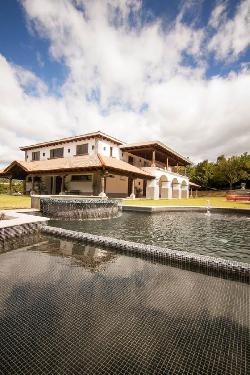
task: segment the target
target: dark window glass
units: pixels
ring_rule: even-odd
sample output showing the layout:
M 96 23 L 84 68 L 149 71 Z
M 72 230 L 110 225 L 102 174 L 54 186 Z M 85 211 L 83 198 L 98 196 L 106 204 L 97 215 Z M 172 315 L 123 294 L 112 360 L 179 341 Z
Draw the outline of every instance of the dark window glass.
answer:
M 110 157 L 114 156 L 113 155 L 113 147 L 110 147 Z
M 68 153 L 70 153 L 70 149 L 68 149 Z
M 72 181 L 92 181 L 92 175 L 72 175 L 71 180 Z
M 54 148 L 56 149 L 51 149 L 50 152 L 50 158 L 58 158 L 63 157 L 63 155 L 64 149 L 62 148 Z
M 40 151 L 36 151 L 38 152 L 32 152 L 32 161 L 36 161 L 40 160 Z
M 88 143 L 84 144 L 78 145 L 76 147 L 76 155 L 84 155 L 88 154 Z
M 94 144 L 93 146 L 92 144 L 92 150 L 96 149 L 95 148 Z
M 45 155 L 45 151 L 43 154 L 43 158 Z
M 134 158 L 131 156 L 129 156 L 128 159 L 128 163 L 132 165 L 134 164 Z

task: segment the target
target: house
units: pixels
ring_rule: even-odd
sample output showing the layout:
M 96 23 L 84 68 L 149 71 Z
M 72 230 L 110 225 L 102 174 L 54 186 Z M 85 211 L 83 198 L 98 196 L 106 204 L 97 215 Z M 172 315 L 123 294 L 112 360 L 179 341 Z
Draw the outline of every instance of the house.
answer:
M 20 179 L 24 181 L 24 193 L 34 192 L 40 194 L 71 194 L 96 195 L 114 197 L 144 197 L 153 199 L 164 198 L 187 198 L 189 194 L 189 180 L 187 176 L 177 173 L 180 168 L 185 172 L 185 167 L 190 164 L 190 160 L 184 157 L 161 142 L 157 141 L 148 141 L 131 144 L 127 144 L 98 130 L 97 132 L 90 133 L 26 146 L 20 148 L 25 154 L 23 161 L 14 161 L 0 172 L 0 177 L 9 179 L 11 188 L 11 179 Z

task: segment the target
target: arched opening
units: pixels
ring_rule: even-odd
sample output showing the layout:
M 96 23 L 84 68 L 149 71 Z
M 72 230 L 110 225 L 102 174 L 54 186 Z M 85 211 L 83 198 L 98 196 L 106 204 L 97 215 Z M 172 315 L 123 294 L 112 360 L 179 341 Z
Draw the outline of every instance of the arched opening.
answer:
M 188 190 L 188 185 L 186 181 L 184 179 L 181 184 L 181 198 L 185 198 L 184 199 L 188 198 L 189 193 Z

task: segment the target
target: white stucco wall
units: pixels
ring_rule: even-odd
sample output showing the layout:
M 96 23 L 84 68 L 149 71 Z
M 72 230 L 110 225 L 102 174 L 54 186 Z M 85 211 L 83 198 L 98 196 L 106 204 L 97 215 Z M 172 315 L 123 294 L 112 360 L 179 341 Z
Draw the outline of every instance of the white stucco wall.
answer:
M 89 140 L 84 140 L 80 141 L 70 142 L 60 145 L 49 146 L 43 147 L 38 148 L 26 151 L 26 154 L 28 157 L 27 161 L 32 161 L 32 152 L 40 151 L 40 160 L 46 160 L 50 158 L 50 151 L 51 149 L 60 148 L 64 147 L 64 157 L 71 157 L 76 155 L 76 146 L 82 144 L 88 143 L 89 145 L 88 150 L 90 155 L 95 153 L 95 149 L 92 150 L 92 146 L 96 147 L 95 146 L 95 139 L 93 138 Z M 70 150 L 70 152 L 67 151 Z
M 113 147 L 112 153 L 112 157 L 120 159 L 120 154 L 118 146 L 114 143 L 108 141 L 98 140 L 98 153 L 105 156 L 110 156 L 110 148 Z
M 64 157 L 72 157 L 76 155 L 76 146 L 83 144 L 88 143 L 88 151 L 89 155 L 97 153 L 97 152 L 105 156 L 110 156 L 110 147 L 114 147 L 113 148 L 112 156 L 116 158 L 120 158 L 120 151 L 118 147 L 115 143 L 107 141 L 99 140 L 98 138 L 97 145 L 97 151 L 96 146 L 95 138 L 90 138 L 92 139 L 77 141 L 72 141 L 64 144 L 37 148 L 30 150 L 26 151 L 26 154 L 28 157 L 27 161 L 32 161 L 32 152 L 40 151 L 40 160 L 46 160 L 50 158 L 50 150 L 57 148 L 64 148 Z

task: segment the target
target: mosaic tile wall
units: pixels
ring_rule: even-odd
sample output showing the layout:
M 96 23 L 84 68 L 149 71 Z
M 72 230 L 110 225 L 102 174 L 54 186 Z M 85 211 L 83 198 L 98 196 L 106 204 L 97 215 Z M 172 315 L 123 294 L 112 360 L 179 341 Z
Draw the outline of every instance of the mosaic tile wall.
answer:
M 6 251 L 15 249 L 32 244 L 38 241 L 41 235 L 41 227 L 45 224 L 38 222 L 40 223 L 29 223 L 6 227 L 4 228 L 0 228 L 0 253 Z
M 248 284 L 193 272 L 122 254 L 109 250 L 58 239 L 45 239 L 42 243 L 28 249 L 22 249 L 0 254 L 0 374 L 97 374 L 144 374 L 243 375 L 247 375 L 247 349 L 249 333 L 248 320 L 249 315 Z

